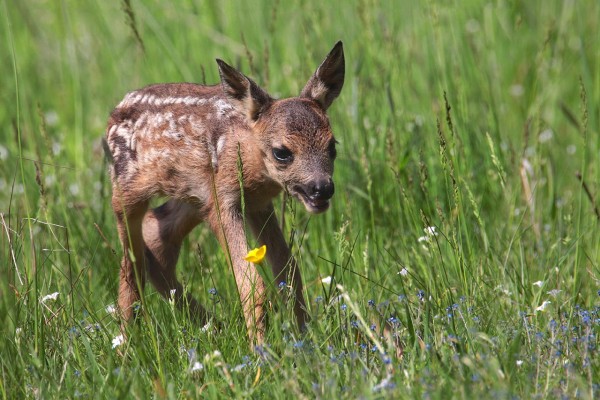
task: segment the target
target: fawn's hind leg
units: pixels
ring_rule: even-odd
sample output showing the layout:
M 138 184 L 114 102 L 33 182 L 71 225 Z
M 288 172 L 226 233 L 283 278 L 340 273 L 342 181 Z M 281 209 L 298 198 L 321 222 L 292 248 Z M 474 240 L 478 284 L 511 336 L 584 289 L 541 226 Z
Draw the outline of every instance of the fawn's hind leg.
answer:
M 146 201 L 138 203 L 129 203 L 115 192 L 113 196 L 112 203 L 113 209 L 116 216 L 118 231 L 123 250 L 123 255 L 120 272 L 119 291 L 118 303 L 121 314 L 125 321 L 131 320 L 134 314 L 133 309 L 134 302 L 141 301 L 141 293 L 144 287 L 145 276 L 144 263 L 144 243 L 142 233 L 142 221 L 148 205 Z
M 207 320 L 207 311 L 189 294 L 184 296 L 183 285 L 177 280 L 175 270 L 182 242 L 189 232 L 203 220 L 198 206 L 172 199 L 162 205 L 149 211 L 144 218 L 143 227 L 143 233 L 146 249 L 147 270 L 151 281 L 159 293 L 165 297 L 170 298 L 172 290 L 175 290 L 174 295 L 176 303 L 179 307 L 188 304 L 191 316 L 203 322 Z

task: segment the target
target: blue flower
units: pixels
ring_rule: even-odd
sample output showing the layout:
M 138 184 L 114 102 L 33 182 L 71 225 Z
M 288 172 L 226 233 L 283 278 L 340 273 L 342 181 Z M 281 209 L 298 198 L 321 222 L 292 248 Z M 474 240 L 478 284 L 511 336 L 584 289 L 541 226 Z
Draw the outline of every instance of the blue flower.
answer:
M 423 290 L 419 290 L 417 293 L 417 296 L 420 301 L 423 301 L 425 297 L 425 292 Z
M 278 288 L 281 290 L 283 290 L 287 285 L 288 284 L 284 281 L 282 281 L 278 284 Z
M 210 288 L 208 291 L 209 294 L 213 296 L 216 296 L 217 294 L 217 289 L 215 288 Z
M 347 306 L 346 304 L 342 304 L 340 307 L 340 308 L 342 311 L 346 311 L 347 307 Z
M 374 300 L 370 299 L 369 301 L 368 299 L 368 305 L 371 307 L 375 307 L 375 303 Z

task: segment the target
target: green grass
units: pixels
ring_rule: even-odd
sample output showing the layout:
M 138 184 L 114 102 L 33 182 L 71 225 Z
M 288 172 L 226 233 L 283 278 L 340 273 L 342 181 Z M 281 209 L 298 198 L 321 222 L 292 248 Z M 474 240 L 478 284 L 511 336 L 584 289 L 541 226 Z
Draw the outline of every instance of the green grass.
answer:
M 361 1 L 294 1 L 234 2 L 82 1 L 2 1 L 0 16 L 0 277 L 0 397 L 5 398 L 188 398 L 192 397 L 337 398 L 598 398 L 600 391 L 600 220 L 600 61 L 598 25 L 599 2 Z M 105 309 L 116 301 L 120 249 L 110 205 L 110 186 L 100 141 L 109 112 L 126 92 L 149 83 L 179 81 L 218 83 L 215 57 L 233 63 L 277 96 L 296 95 L 327 52 L 339 38 L 344 41 L 347 62 L 346 84 L 329 114 L 339 142 L 335 200 L 328 214 L 312 218 L 296 203 L 287 208 L 286 227 L 303 272 L 312 320 L 307 334 L 300 336 L 293 325 L 289 305 L 276 301 L 275 286 L 265 349 L 254 353 L 249 349 L 234 281 L 222 252 L 206 227 L 199 227 L 185 243 L 178 269 L 187 289 L 218 315 L 226 330 L 205 332 L 148 287 L 146 317 L 130 327 L 130 341 L 113 350 L 112 339 L 119 334 L 119 322 Z M 386 320 L 394 328 L 394 340 L 388 343 L 381 335 Z M 40 298 L 55 291 L 59 298 L 41 303 Z M 190 370 L 196 360 L 204 366 L 199 372 Z M 437 236 L 425 233 L 426 227 L 436 227 Z M 332 286 L 320 281 L 333 275 Z

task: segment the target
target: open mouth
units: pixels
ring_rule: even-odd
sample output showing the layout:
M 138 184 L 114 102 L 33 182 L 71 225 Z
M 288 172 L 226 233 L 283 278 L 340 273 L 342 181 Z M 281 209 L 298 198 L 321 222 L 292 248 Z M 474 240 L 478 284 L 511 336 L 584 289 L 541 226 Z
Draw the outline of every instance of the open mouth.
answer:
M 305 193 L 300 187 L 296 186 L 290 192 L 293 196 L 299 199 L 304 205 L 307 210 L 308 211 L 315 214 L 325 212 L 329 207 L 330 199 L 312 198 Z

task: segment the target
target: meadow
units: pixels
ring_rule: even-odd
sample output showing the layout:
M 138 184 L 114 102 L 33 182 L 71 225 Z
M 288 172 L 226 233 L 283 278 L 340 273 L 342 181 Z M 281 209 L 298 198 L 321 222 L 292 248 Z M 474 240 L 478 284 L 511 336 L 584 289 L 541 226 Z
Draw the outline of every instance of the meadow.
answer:
M 343 2 L 266 0 L 253 2 L 183 1 L 3 0 L 0 8 L 0 322 L 0 396 L 5 399 L 36 398 L 474 398 L 600 398 L 600 136 L 600 3 L 596 1 L 394 1 L 348 0 Z M 216 315 L 224 329 L 200 326 L 147 285 L 143 315 L 128 330 L 130 340 L 119 344 L 120 324 L 115 312 L 121 251 L 110 203 L 110 181 L 101 143 L 109 113 L 126 92 L 156 82 L 218 83 L 217 57 L 226 60 L 278 97 L 295 96 L 337 40 L 345 42 L 346 86 L 328 113 L 339 144 L 335 172 L 336 194 L 328 213 L 311 217 L 298 202 L 278 202 L 276 208 L 285 212 L 285 232 L 302 269 L 311 321 L 304 335 L 294 326 L 287 287 L 271 280 L 269 325 L 264 347 L 250 349 L 233 276 L 219 245 L 206 226 L 200 226 L 184 243 L 178 270 L 186 288 Z

